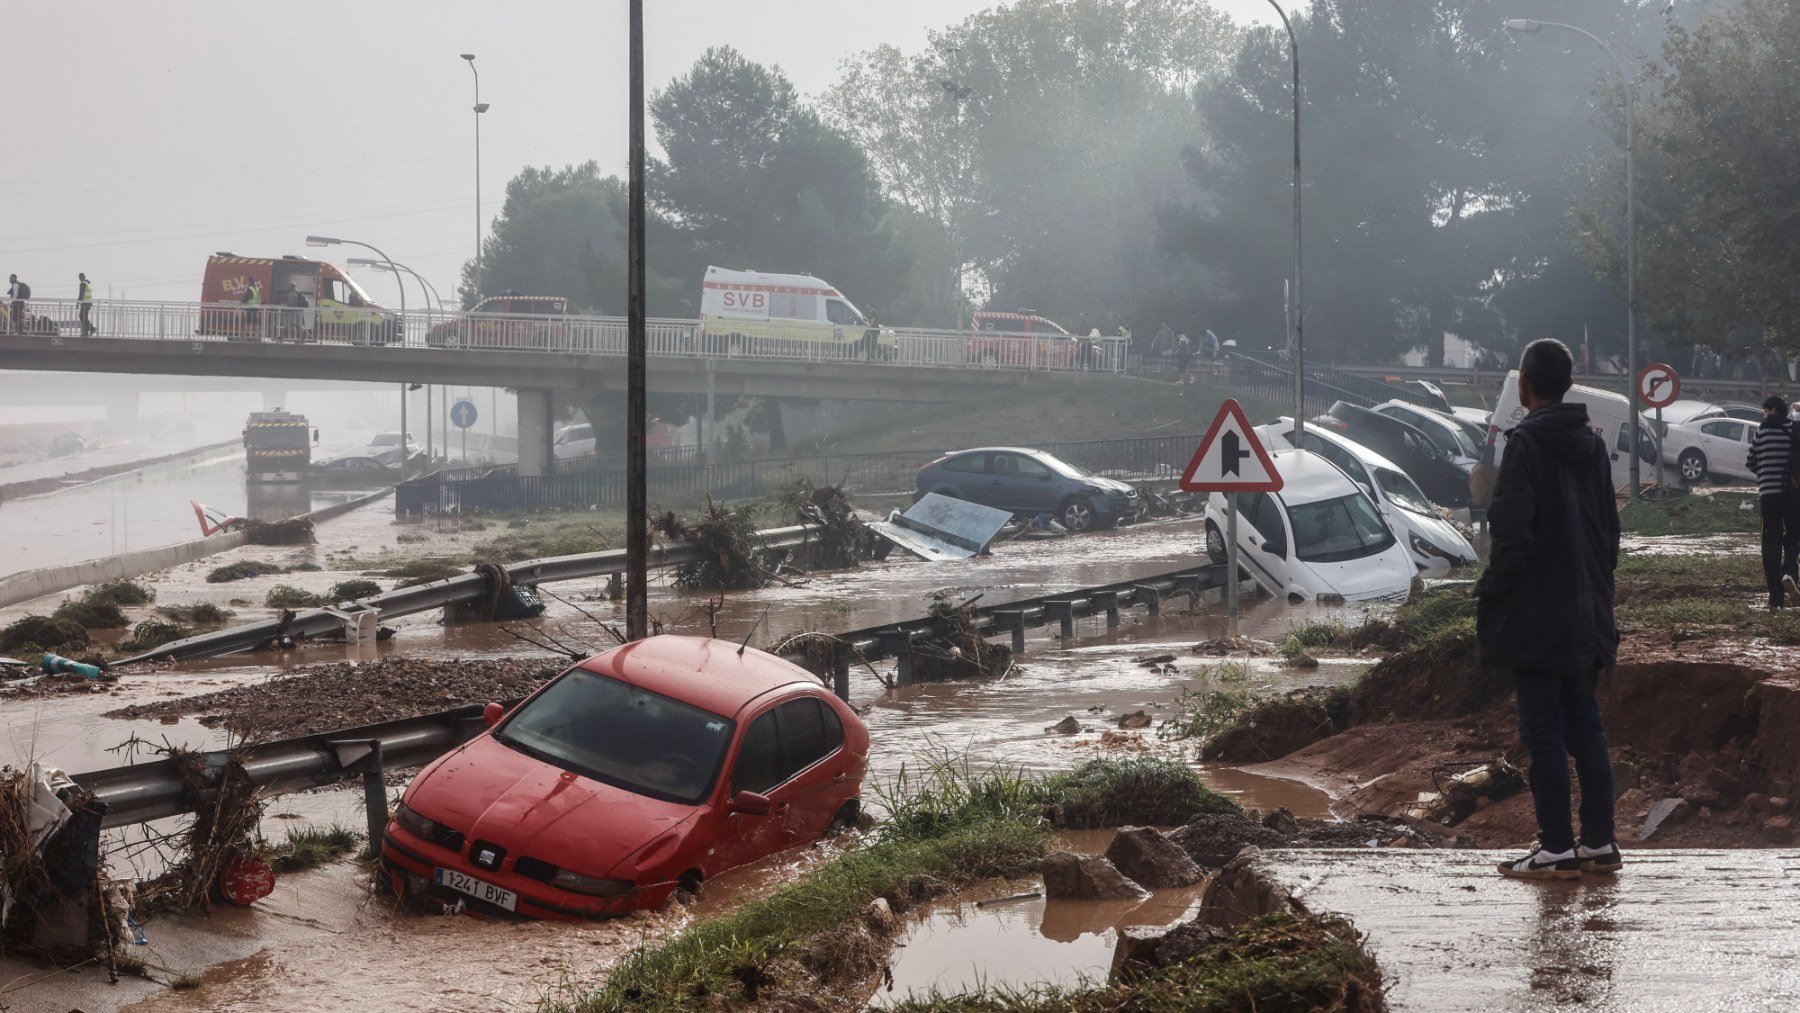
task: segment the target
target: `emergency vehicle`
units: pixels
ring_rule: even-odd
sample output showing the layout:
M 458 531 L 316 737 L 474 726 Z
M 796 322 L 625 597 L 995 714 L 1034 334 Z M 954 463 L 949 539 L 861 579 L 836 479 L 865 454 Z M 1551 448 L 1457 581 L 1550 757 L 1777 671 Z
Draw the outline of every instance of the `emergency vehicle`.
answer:
M 807 275 L 757 273 L 708 266 L 703 283 L 700 332 L 702 347 L 710 354 L 748 353 L 816 358 L 893 358 L 896 348 L 894 332 L 871 324 L 849 300 L 828 283 Z
M 287 412 L 278 408 L 272 411 L 251 413 L 243 431 L 243 441 L 246 451 L 246 474 L 248 482 L 301 482 L 309 469 L 311 445 L 316 439 L 305 416 Z
M 343 270 L 330 263 L 289 255 L 278 258 L 250 258 L 222 252 L 208 258 L 201 294 L 202 310 L 199 334 L 225 336 L 229 340 L 331 341 L 358 344 L 387 344 L 400 340 L 403 328 L 398 314 L 375 303 Z M 245 293 L 254 284 L 259 289 L 256 303 L 245 303 Z M 306 305 L 293 305 L 296 293 Z
M 1011 312 L 983 311 L 972 315 L 968 354 L 969 361 L 987 368 L 997 367 L 1066 369 L 1076 364 L 1081 339 L 1050 320 L 1026 308 Z
M 514 290 L 481 300 L 461 317 L 435 325 L 426 334 L 427 345 L 438 347 L 566 349 L 570 346 L 567 317 L 571 314 L 568 300 L 560 297 L 522 295 Z

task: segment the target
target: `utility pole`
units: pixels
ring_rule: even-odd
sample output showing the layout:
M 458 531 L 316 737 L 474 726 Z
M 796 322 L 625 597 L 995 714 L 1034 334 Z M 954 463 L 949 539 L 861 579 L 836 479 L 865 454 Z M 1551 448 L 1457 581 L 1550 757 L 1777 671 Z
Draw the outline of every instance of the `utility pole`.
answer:
M 1293 220 L 1292 287 L 1289 309 L 1290 319 L 1289 349 L 1294 375 L 1294 391 L 1295 401 L 1293 443 L 1295 447 L 1302 447 L 1305 426 L 1302 273 L 1302 212 L 1300 118 L 1301 108 L 1299 55 L 1296 37 L 1289 18 L 1276 0 L 1268 0 L 1280 17 L 1289 37 L 1293 83 Z
M 629 0 L 629 104 L 628 282 L 627 443 L 628 480 L 627 499 L 627 639 L 634 641 L 648 636 L 647 593 L 648 530 L 647 501 L 647 402 L 646 379 L 647 322 L 645 263 L 645 162 L 643 0 Z

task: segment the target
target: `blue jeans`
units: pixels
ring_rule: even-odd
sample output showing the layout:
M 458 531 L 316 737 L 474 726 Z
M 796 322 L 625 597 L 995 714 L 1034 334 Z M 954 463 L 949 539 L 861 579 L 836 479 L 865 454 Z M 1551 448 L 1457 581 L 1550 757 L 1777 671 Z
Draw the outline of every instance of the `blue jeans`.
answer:
M 1568 767 L 1572 756 L 1582 795 L 1580 810 L 1581 844 L 1598 848 L 1614 840 L 1614 796 L 1608 747 L 1595 693 L 1598 670 L 1585 675 L 1521 670 L 1514 672 L 1521 740 L 1530 755 L 1528 781 L 1534 802 L 1540 845 L 1548 852 L 1562 852 L 1575 847 L 1576 839 L 1571 819 L 1571 788 Z

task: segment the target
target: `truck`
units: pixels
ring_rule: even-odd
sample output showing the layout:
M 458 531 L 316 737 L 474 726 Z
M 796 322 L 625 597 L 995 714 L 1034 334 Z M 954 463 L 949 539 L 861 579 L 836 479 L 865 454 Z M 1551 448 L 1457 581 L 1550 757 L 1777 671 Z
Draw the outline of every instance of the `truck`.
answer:
M 303 481 L 309 469 L 311 449 L 318 437 L 305 416 L 277 408 L 271 411 L 250 413 L 242 435 L 246 454 L 246 480 L 251 483 L 297 483 Z
M 199 333 L 246 341 L 339 342 L 363 345 L 396 343 L 404 337 L 400 315 L 375 303 L 344 271 L 331 263 L 289 255 L 276 258 L 243 257 L 222 251 L 208 258 L 202 286 Z M 257 303 L 244 303 L 245 294 L 254 285 L 260 294 Z
M 894 359 L 898 345 L 893 331 L 874 324 L 832 285 L 810 275 L 772 274 L 708 266 L 703 281 L 700 321 L 700 344 L 706 353 L 727 355 L 745 353 L 812 358 L 837 358 Z

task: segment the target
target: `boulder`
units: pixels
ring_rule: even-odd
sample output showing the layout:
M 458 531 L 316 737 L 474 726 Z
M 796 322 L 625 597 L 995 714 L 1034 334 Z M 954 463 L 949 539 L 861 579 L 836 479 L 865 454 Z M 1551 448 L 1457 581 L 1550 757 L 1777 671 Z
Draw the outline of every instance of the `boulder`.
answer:
M 1793 839 L 1793 817 L 1785 815 L 1771 817 L 1763 821 L 1762 832 L 1765 839 L 1774 844 L 1785 844 Z
M 1108 846 L 1104 856 L 1119 871 L 1141 886 L 1153 889 L 1189 886 L 1200 882 L 1205 873 L 1184 850 L 1153 827 L 1125 827 L 1120 829 Z
M 1246 921 L 1272 913 L 1294 913 L 1304 911 L 1284 887 L 1259 867 L 1261 849 L 1248 846 L 1207 879 L 1196 920 L 1207 925 L 1223 928 L 1232 928 Z
M 1044 881 L 1046 898 L 1053 899 L 1093 900 L 1141 900 L 1149 897 L 1149 892 L 1124 875 L 1104 856 L 1084 855 L 1066 851 L 1052 851 L 1043 857 L 1040 868 Z
M 1080 733 L 1083 729 L 1081 724 L 1074 716 L 1068 716 L 1052 726 L 1048 726 L 1045 730 L 1047 734 L 1056 733 L 1054 734 L 1072 735 Z
M 1300 827 L 1292 812 L 1284 805 L 1271 811 L 1261 819 L 1261 825 L 1276 832 L 1290 837 L 1299 833 Z
M 1182 848 L 1199 866 L 1217 868 L 1227 863 L 1246 846 L 1279 847 L 1292 843 L 1286 836 L 1254 821 L 1240 811 L 1222 814 L 1202 814 L 1169 835 L 1169 839 Z
M 1122 729 L 1140 729 L 1150 727 L 1152 720 L 1146 712 L 1141 710 L 1122 715 L 1118 718 L 1118 727 Z

